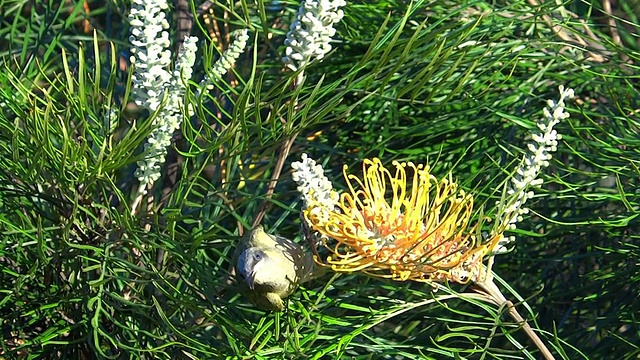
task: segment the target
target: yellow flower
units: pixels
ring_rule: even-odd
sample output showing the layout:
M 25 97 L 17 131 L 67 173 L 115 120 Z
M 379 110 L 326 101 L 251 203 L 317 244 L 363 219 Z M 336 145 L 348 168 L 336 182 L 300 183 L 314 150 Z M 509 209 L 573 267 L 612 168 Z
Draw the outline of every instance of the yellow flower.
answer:
M 429 173 L 429 168 L 411 163 L 392 162 L 396 169 L 394 174 L 384 167 L 378 158 L 363 161 L 363 179 L 347 173 L 346 164 L 343 171 L 349 190 L 340 195 L 340 200 L 335 208 L 330 209 L 320 203 L 311 204 L 304 210 L 304 217 L 313 230 L 319 232 L 324 240 L 319 245 L 329 250 L 330 255 L 323 259 L 316 255 L 316 262 L 339 272 L 362 271 L 370 275 L 398 280 L 412 280 L 428 282 L 449 280 L 464 283 L 484 276 L 483 258 L 501 238 L 501 234 L 496 234 L 482 244 L 476 231 L 478 224 L 469 226 L 473 208 L 473 197 L 461 190 L 451 177 L 439 180 Z M 412 169 L 413 178 L 408 180 L 406 167 Z

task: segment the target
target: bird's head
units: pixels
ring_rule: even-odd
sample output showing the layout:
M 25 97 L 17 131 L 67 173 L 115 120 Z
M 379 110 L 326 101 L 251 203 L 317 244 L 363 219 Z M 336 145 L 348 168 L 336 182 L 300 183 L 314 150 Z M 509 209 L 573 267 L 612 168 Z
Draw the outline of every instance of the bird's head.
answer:
M 259 281 L 257 278 L 262 271 L 273 271 L 273 269 L 269 270 L 270 264 L 272 261 L 265 250 L 260 249 L 256 247 L 251 247 L 244 250 L 240 255 L 237 262 L 236 269 L 239 275 L 244 278 L 249 288 L 253 291 Z

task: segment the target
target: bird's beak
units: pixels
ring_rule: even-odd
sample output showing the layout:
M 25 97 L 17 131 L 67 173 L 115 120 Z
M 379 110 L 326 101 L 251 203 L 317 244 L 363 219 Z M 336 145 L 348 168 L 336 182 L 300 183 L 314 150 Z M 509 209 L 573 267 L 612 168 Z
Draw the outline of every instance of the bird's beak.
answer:
M 250 272 L 246 278 L 245 280 L 246 280 L 248 287 L 252 290 L 256 289 L 255 288 L 256 277 L 263 266 L 264 264 L 265 259 L 262 259 L 253 264 L 253 265 Z
M 255 277 L 256 273 L 255 271 L 251 271 L 251 273 L 245 279 L 248 286 L 251 290 L 254 290 L 255 284 Z

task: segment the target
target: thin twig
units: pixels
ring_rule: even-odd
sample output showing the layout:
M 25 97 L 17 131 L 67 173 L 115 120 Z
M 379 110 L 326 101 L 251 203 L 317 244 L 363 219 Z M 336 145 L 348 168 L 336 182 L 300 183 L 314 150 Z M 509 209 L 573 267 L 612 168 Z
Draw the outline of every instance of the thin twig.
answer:
M 260 224 L 265 215 L 268 208 L 271 203 L 269 201 L 273 194 L 283 168 L 285 161 L 289 154 L 289 152 L 299 132 L 295 132 L 294 134 L 285 139 L 281 147 L 281 150 L 271 178 L 268 187 L 265 197 L 260 210 L 256 216 L 252 225 L 254 227 Z
M 136 197 L 131 206 L 131 210 L 130 211 L 131 215 L 136 215 L 138 207 L 141 201 L 145 194 L 145 185 L 141 183 L 138 188 L 136 192 Z
M 559 25 L 555 23 L 549 15 L 544 14 L 541 17 L 545 23 L 549 26 L 556 35 L 565 41 L 578 44 L 584 47 L 590 47 L 603 50 L 603 46 L 599 43 L 599 39 L 590 30 L 587 24 L 582 21 L 578 20 L 582 25 L 591 38 L 590 41 L 585 40 L 580 34 L 571 34 L 569 33 Z M 589 57 L 596 62 L 603 62 L 608 59 L 603 56 L 592 51 L 588 51 Z M 570 15 L 572 17 L 578 17 L 561 6 L 559 6 L 558 11 L 564 16 Z M 538 7 L 542 4 L 536 0 L 526 0 L 530 5 Z
M 518 312 L 512 302 L 506 299 L 500 290 L 495 284 L 491 276 L 487 276 L 485 280 L 474 283 L 487 293 L 494 302 L 498 305 L 506 306 L 509 315 L 520 325 L 525 332 L 538 348 L 541 352 L 545 360 L 556 360 L 544 343 L 527 322 Z
M 210 7 L 214 5 L 213 1 L 209 1 L 207 0 L 198 7 L 196 11 L 198 17 L 201 17 L 204 13 L 208 11 Z
M 190 8 L 190 1 L 186 0 L 177 0 L 175 9 L 177 20 L 177 26 L 175 48 L 175 53 L 179 54 L 183 43 L 183 39 L 189 35 L 193 26 L 194 18 Z
M 292 145 L 299 133 L 298 130 L 283 142 L 277 163 L 270 181 L 268 187 L 263 204 L 252 225 L 254 227 L 260 224 L 265 215 L 270 203 L 268 200 L 272 197 L 274 191 L 285 161 L 289 154 Z M 294 90 L 300 86 L 301 86 L 304 80 L 304 70 L 301 70 L 292 85 Z M 296 98 L 292 101 L 295 101 L 295 111 L 297 112 L 299 105 Z M 285 119 L 282 123 L 286 123 Z
M 611 3 L 609 0 L 604 0 L 602 3 L 603 7 L 603 11 L 607 14 L 608 18 L 609 29 L 611 33 L 612 41 L 621 47 L 622 43 L 613 14 Z

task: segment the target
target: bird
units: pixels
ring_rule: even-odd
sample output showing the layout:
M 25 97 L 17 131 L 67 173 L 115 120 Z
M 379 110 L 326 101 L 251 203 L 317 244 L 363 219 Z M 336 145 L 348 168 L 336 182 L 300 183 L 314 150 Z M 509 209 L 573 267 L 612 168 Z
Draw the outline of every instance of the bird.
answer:
M 237 255 L 235 269 L 238 280 L 249 300 L 262 309 L 280 312 L 285 309 L 284 300 L 295 291 L 298 286 L 303 283 L 319 276 L 323 273 L 323 269 L 316 265 L 311 252 L 303 249 L 301 245 L 283 237 L 266 233 L 260 224 L 249 232 L 241 241 L 236 250 Z

